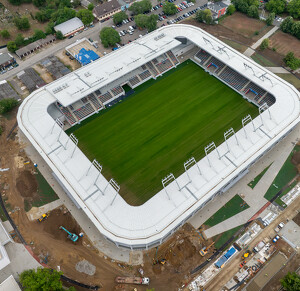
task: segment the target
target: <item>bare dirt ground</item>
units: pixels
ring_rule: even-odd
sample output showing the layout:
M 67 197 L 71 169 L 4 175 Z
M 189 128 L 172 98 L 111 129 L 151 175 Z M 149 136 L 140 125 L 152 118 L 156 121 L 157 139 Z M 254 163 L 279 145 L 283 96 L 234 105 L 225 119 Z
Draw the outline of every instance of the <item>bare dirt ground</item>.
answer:
M 11 35 L 9 39 L 4 39 L 0 36 L 0 45 L 3 45 L 7 43 L 7 41 L 15 39 L 15 38 L 18 33 L 22 33 L 24 37 L 28 37 L 33 35 L 35 29 L 40 29 L 44 31 L 48 23 L 40 23 L 32 18 L 31 14 L 34 15 L 39 9 L 32 4 L 23 4 L 19 6 L 13 5 L 7 0 L 1 0 L 1 2 L 4 6 L 10 13 L 3 13 L 2 8 L 0 11 L 1 22 L 0 26 L 0 30 L 7 29 Z M 12 20 L 7 21 L 7 17 L 13 18 L 18 16 L 23 17 L 23 16 L 27 17 L 30 23 L 30 29 L 25 31 L 19 31 L 12 21 Z
M 300 213 L 298 213 L 293 219 L 293 220 L 296 224 L 300 226 Z
M 271 36 L 270 41 L 270 45 L 272 48 L 275 47 L 277 52 L 282 55 L 286 55 L 288 52 L 293 51 L 296 57 L 300 58 L 300 41 L 295 37 L 286 33 L 281 32 L 283 31 L 278 30 L 276 33 Z
M 55 80 L 53 78 L 51 75 L 41 64 L 37 64 L 33 66 L 33 67 L 44 81 L 47 83 L 50 83 Z
M 37 183 L 32 173 L 34 169 L 31 163 L 20 168 L 20 162 L 29 160 L 14 134 L 12 139 L 6 140 L 6 136 L 14 124 L 16 111 L 15 109 L 8 120 L 3 118 L 4 131 L 0 138 L 0 166 L 11 169 L 7 172 L 0 173 L 0 181 L 2 196 L 11 206 L 12 211 L 10 213 L 15 223 L 36 256 L 41 260 L 48 255 L 48 266 L 55 269 L 60 268 L 66 276 L 86 284 L 103 286 L 103 290 L 133 290 L 134 286 L 119 286 L 114 283 L 115 277 L 119 275 L 138 275 L 137 268 L 117 262 L 112 262 L 92 246 L 88 238 L 84 236 L 75 243 L 71 242 L 64 231 L 60 230 L 58 226 L 63 226 L 71 232 L 77 234 L 82 231 L 79 226 L 68 211 L 63 206 L 51 211 L 48 219 L 41 223 L 29 220 L 24 209 L 24 199 L 31 199 L 35 197 Z M 199 234 L 190 225 L 186 225 L 159 248 L 155 257 L 156 249 L 150 250 L 145 256 L 143 268 L 145 272 L 145 276 L 149 276 L 151 281 L 149 288 L 155 288 L 155 290 L 175 290 L 189 280 L 188 272 L 206 259 L 200 256 L 199 250 L 211 241 L 205 242 Z M 96 275 L 90 276 L 79 272 L 74 268 L 80 260 L 86 260 L 96 267 Z M 153 258 L 166 259 L 166 264 L 153 264 Z M 146 290 L 147 287 L 138 286 L 138 290 Z M 5 191 L 3 185 L 7 186 Z
M 70 60 L 68 56 L 65 55 L 65 51 L 63 50 L 56 54 L 56 57 L 66 66 L 70 66 L 70 69 L 73 71 L 81 67 L 81 66 L 78 62 L 78 61 L 74 59 L 75 60 Z

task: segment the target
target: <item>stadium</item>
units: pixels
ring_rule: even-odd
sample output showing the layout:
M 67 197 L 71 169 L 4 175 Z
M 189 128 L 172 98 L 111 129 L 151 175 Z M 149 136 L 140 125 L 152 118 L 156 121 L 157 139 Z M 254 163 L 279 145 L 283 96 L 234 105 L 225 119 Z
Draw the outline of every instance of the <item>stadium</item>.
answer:
M 160 28 L 104 57 L 37 90 L 24 100 L 19 109 L 17 118 L 19 127 L 53 171 L 54 176 L 77 207 L 82 209 L 106 239 L 121 247 L 133 249 L 149 249 L 162 243 L 190 218 L 208 203 L 226 191 L 248 172 L 250 167 L 290 132 L 299 123 L 299 93 L 293 86 L 199 28 L 189 25 L 177 24 Z M 128 197 L 132 194 L 136 196 L 132 201 Z

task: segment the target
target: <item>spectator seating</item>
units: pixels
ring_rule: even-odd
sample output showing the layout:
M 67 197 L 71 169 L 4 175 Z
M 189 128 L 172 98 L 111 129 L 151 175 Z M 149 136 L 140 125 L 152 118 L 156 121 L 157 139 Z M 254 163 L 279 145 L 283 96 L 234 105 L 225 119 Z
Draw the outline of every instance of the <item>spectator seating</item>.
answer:
M 94 112 L 95 112 L 93 108 L 90 103 L 86 103 L 85 105 L 78 109 L 74 111 L 73 112 L 76 117 L 80 120 L 88 116 Z
M 99 100 L 103 103 L 107 102 L 109 100 L 113 97 L 110 92 L 105 92 L 107 93 L 103 94 L 99 97 Z
M 97 99 L 93 94 L 89 94 L 91 95 L 88 95 L 88 98 L 97 110 L 101 108 L 102 107 L 98 100 Z
M 94 93 L 98 98 L 101 94 L 101 91 L 99 89 L 95 91 Z
M 172 51 L 168 51 L 167 54 L 174 64 L 175 65 L 179 63 L 179 62 L 175 56 Z
M 257 85 L 252 82 L 250 82 L 244 89 L 245 94 L 249 93 L 249 91 L 250 93 L 252 89 L 254 91 L 259 94 L 255 97 L 259 97 L 258 98 L 263 96 L 266 92 L 266 91 Z M 256 98 L 255 98 L 255 99 L 259 100 Z
M 200 64 L 204 64 L 208 59 L 211 55 L 207 52 L 201 49 L 196 53 L 195 57 L 199 60 L 200 60 Z
M 147 79 L 147 78 L 151 77 L 151 72 L 150 74 L 149 70 L 146 69 L 145 71 L 139 74 L 139 77 L 143 80 Z
M 120 94 L 124 92 L 124 91 L 121 86 L 118 86 L 112 89 L 111 90 L 114 96 L 118 96 Z
M 161 62 L 156 64 L 156 67 L 160 73 L 162 73 L 167 70 L 173 67 L 173 66 L 170 60 L 168 59 L 166 59 Z
M 147 63 L 147 66 L 152 74 L 154 75 L 152 76 L 157 76 L 158 74 L 158 73 L 151 61 Z
M 269 106 L 269 107 L 273 105 L 276 101 L 275 97 L 272 94 L 268 93 L 267 93 L 265 97 L 262 98 L 262 100 L 260 100 L 258 104 L 261 105 L 265 103 Z
M 209 63 L 207 67 L 208 68 L 213 66 L 212 64 L 216 65 L 217 67 L 214 71 L 214 73 L 218 74 L 226 65 L 222 62 L 214 57 L 212 57 L 209 61 Z
M 140 80 L 136 75 L 134 76 L 133 77 L 129 79 L 129 84 L 133 87 L 137 85 L 139 82 L 140 84 Z
M 240 90 L 250 81 L 244 77 L 234 70 L 227 66 L 220 74 L 219 77 L 231 86 L 237 90 Z
M 70 112 L 68 108 L 64 107 L 58 102 L 57 101 L 56 105 L 61 112 L 63 113 L 70 125 L 72 125 L 77 122 L 74 117 Z

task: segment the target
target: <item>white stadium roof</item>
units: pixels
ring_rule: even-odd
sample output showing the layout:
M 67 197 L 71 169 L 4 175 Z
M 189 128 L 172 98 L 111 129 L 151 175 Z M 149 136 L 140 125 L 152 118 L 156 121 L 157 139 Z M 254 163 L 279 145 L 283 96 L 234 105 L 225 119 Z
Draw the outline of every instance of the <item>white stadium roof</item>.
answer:
M 151 246 L 159 242 L 190 217 L 220 190 L 225 191 L 237 176 L 242 175 L 259 158 L 290 131 L 300 120 L 299 93 L 293 86 L 199 28 L 182 24 L 177 24 L 160 28 L 155 31 L 96 61 L 34 92 L 22 102 L 18 114 L 19 127 L 38 151 L 64 185 L 102 234 L 119 245 L 138 248 Z M 144 204 L 137 207 L 129 206 L 101 174 L 97 181 L 97 187 L 94 183 L 98 171 L 81 151 L 71 142 L 67 143 L 68 137 L 55 122 L 46 109 L 57 100 L 64 106 L 71 104 L 85 96 L 144 64 L 165 52 L 181 44 L 176 37 L 185 37 L 196 45 L 202 48 L 274 96 L 277 102 L 252 121 L 216 149 L 212 151 L 195 165 L 171 183 Z

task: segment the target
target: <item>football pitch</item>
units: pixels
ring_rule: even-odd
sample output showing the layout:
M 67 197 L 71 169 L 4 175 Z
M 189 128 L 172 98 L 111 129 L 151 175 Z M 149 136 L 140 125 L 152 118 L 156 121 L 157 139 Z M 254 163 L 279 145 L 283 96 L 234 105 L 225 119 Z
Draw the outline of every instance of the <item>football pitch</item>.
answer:
M 155 80 L 151 80 L 134 89 L 135 93 L 122 102 L 86 120 L 80 125 L 71 129 L 79 140 L 79 146 L 90 160 L 96 159 L 103 167 L 102 174 L 108 179 L 113 178 L 121 187 L 120 194 L 131 205 L 141 205 L 162 189 L 161 179 L 171 172 L 177 177 L 184 172 L 183 162 L 193 156 L 197 161 L 204 156 L 204 147 L 213 141 L 218 145 L 224 141 L 223 133 L 232 127 L 237 131 L 241 128 L 241 119 L 249 113 L 254 119 L 258 114 L 258 109 L 252 104 L 243 99 L 240 95 L 192 62 L 188 61 Z

